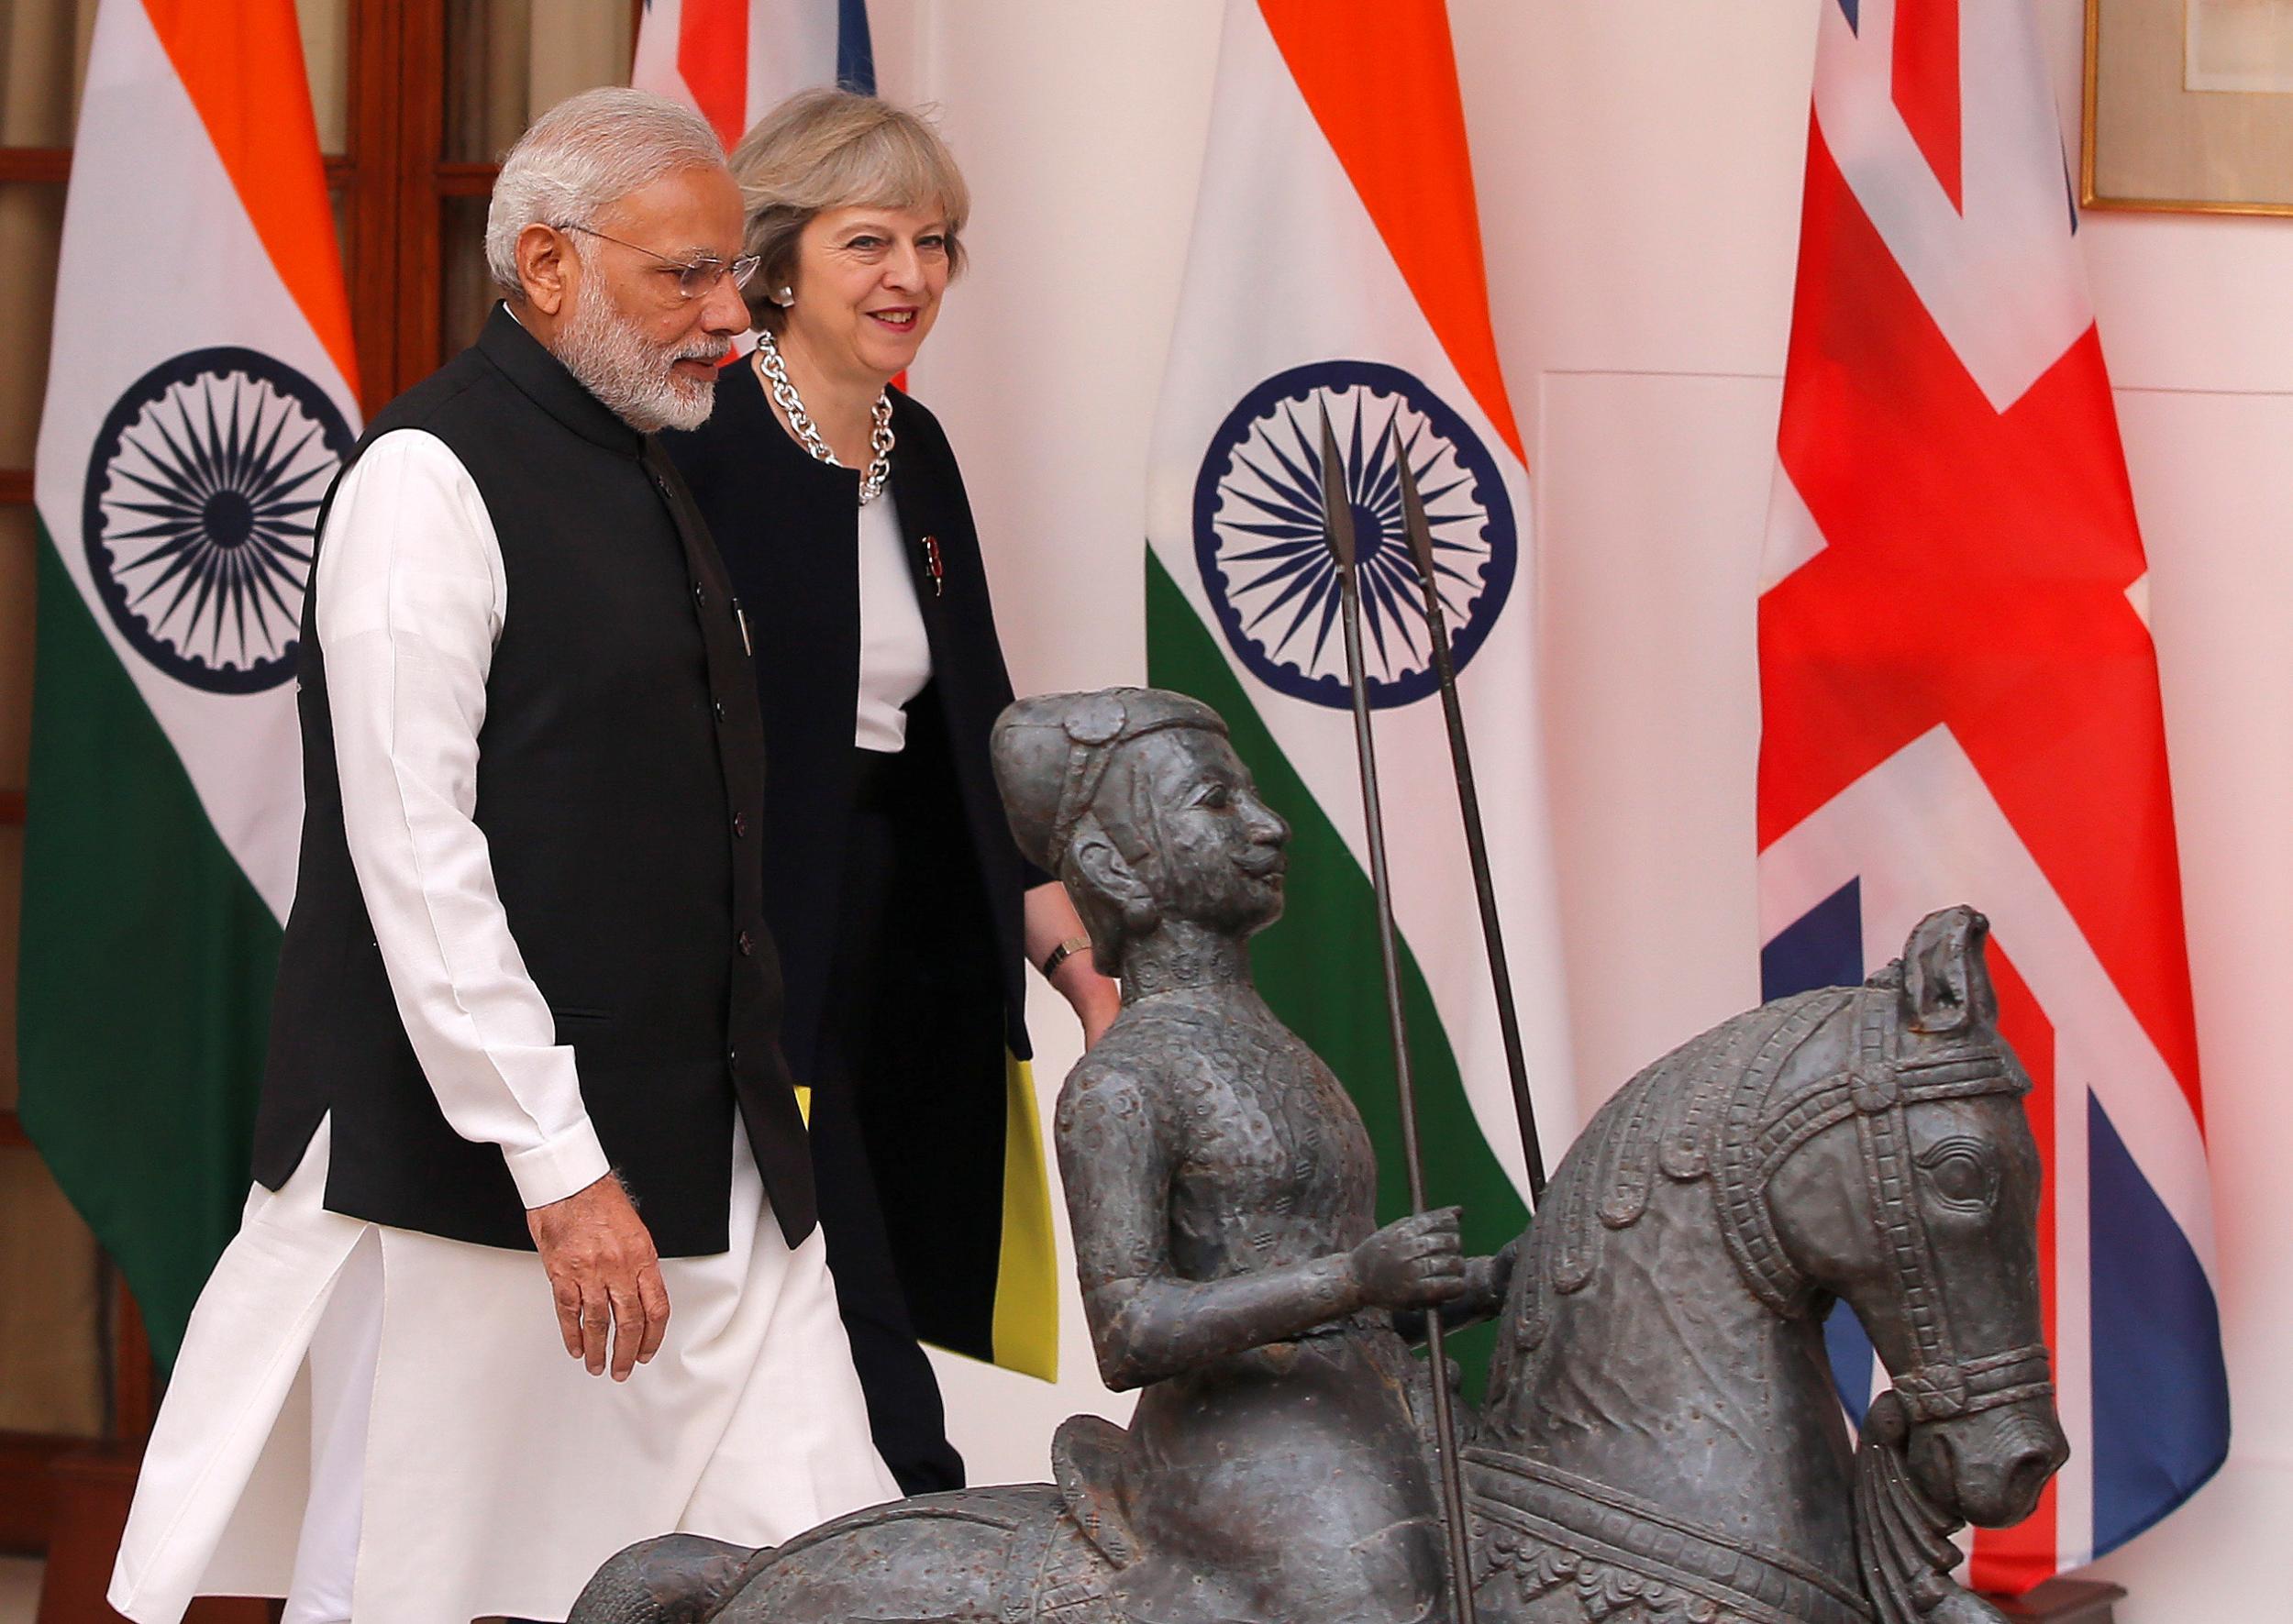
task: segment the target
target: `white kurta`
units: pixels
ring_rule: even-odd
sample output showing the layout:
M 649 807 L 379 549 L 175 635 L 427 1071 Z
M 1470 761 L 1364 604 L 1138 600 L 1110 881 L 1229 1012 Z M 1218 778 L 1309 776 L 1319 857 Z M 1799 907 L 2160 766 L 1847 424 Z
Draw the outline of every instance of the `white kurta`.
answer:
M 376 1235 L 381 1255 L 379 1349 L 360 1472 L 355 1615 L 360 1624 L 451 1624 L 485 1615 L 560 1618 L 596 1565 L 626 1542 L 675 1529 L 764 1544 L 899 1492 L 875 1453 L 818 1232 L 792 1253 L 770 1214 L 744 1134 L 718 1151 L 735 1163 L 727 1253 L 662 1263 L 672 1314 L 660 1353 L 623 1385 L 591 1375 L 564 1352 L 537 1258 L 371 1224 L 324 1210 L 326 1128 L 280 1191 L 252 1190 L 241 1228 L 198 1301 L 149 1450 L 112 1584 L 112 1606 L 140 1624 L 176 1620 L 194 1594 L 283 1595 L 294 1565 L 311 1463 L 308 1348 L 340 1277 L 367 1291 L 374 1270 L 345 1271 L 362 1237 Z M 472 812 L 486 673 L 510 605 L 498 543 L 473 481 L 435 436 L 398 430 L 370 446 L 336 498 L 318 561 L 318 618 L 351 855 L 408 1036 L 449 1122 L 465 1137 L 499 1144 L 527 1206 L 561 1199 L 603 1175 L 606 1163 L 581 1100 L 573 1060 L 518 955 Z

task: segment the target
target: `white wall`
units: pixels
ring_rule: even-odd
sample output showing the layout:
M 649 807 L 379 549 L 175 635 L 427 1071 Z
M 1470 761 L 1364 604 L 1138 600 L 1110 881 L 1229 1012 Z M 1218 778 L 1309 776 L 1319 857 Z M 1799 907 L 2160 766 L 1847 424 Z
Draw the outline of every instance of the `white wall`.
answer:
M 1557 834 L 1579 1090 L 1594 1100 L 1658 1051 L 1756 999 L 1751 806 L 1756 735 L 1753 598 L 1790 297 L 1817 0 L 1457 0 L 1452 4 L 1501 351 L 1533 447 Z M 2293 1515 L 2293 1256 L 2272 1233 L 2293 1210 L 2282 1168 L 2293 1120 L 2275 1018 L 2293 972 L 2293 315 L 2273 293 L 2293 287 L 2293 224 L 2092 214 L 2083 234 L 2152 562 L 2152 598 L 2174 761 L 2216 1185 L 2220 1260 L 2237 1436 L 2231 1464 L 2188 1508 L 2104 1565 L 2133 1591 L 2126 1624 L 2271 1616 L 2268 1561 Z M 1214 0 L 876 0 L 880 65 L 888 92 L 937 100 L 978 194 L 972 278 L 956 292 L 916 382 L 950 428 L 979 507 L 1015 676 L 1022 690 L 1138 679 L 1144 668 L 1139 558 L 1145 452 L 1200 160 L 1219 13 Z M 958 1439 L 981 1479 L 1040 1476 L 1048 1424 L 1073 1408 L 1124 1409 L 1096 1386 L 1070 1287 L 1061 1389 L 950 1361 L 944 1367 Z M 2076 107 L 2079 0 L 2041 0 L 2066 108 Z M 1055 1002 L 1036 1011 L 1046 1103 L 1076 1044 Z M 1299 278 L 1343 272 L 1285 263 L 1260 271 L 1270 302 Z

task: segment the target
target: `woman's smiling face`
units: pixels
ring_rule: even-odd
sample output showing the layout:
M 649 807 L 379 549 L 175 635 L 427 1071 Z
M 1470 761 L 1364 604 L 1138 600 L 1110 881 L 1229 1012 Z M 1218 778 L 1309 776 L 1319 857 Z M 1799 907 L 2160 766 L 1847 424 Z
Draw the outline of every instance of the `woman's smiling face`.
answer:
M 879 205 L 850 205 L 822 211 L 803 228 L 783 338 L 820 370 L 877 387 L 909 367 L 934 322 L 950 273 L 949 228 L 942 213 Z

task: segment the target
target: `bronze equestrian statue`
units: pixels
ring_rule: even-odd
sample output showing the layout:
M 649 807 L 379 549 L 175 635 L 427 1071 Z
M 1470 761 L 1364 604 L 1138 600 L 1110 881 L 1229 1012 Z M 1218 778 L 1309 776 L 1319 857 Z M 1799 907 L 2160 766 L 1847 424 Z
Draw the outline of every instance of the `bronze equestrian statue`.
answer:
M 629 1548 L 603 1567 L 572 1613 L 573 1624 L 1428 1624 L 1448 1617 L 1423 1364 L 1408 1350 L 1428 1310 L 1459 1321 L 1503 1309 L 1486 1423 L 1468 1427 L 1476 1600 L 1492 1621 L 1611 1619 L 1617 1624 L 1964 1624 L 1993 1611 L 1948 1580 L 1959 1523 L 2023 1517 L 2065 1453 L 2037 1332 L 2036 1155 L 2018 1099 L 2027 1084 L 1996 1030 L 1977 914 L 1956 909 L 1922 923 L 1901 961 L 1862 988 L 1811 993 L 1744 1015 L 1649 1067 L 1606 1107 L 1563 1162 L 1532 1232 L 1496 1258 L 1464 1258 L 1453 1211 L 1375 1228 L 1371 1148 L 1343 1088 L 1249 986 L 1246 938 L 1279 915 L 1286 824 L 1261 801 L 1214 713 L 1182 695 L 1119 690 L 1021 701 L 998 725 L 995 764 L 1020 844 L 1069 887 L 1125 1009 L 1062 1089 L 1056 1132 L 1093 1342 L 1109 1385 L 1141 1391 L 1130 1428 L 1076 1416 L 1054 1442 L 1054 1483 L 962 1491 L 865 1509 L 762 1552 L 678 1534 Z M 1819 1337 L 1822 1310 L 1846 1298 L 1897 1376 L 1852 1461 Z

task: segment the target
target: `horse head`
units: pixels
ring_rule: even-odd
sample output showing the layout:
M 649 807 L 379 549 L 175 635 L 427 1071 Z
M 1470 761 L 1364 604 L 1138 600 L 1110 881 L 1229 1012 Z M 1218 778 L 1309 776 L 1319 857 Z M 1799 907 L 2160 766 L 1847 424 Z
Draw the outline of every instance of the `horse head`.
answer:
M 2030 1082 L 1997 1028 L 1997 1006 L 1985 960 L 1986 919 L 1963 906 L 1930 916 L 1913 930 L 1900 960 L 1844 997 L 1827 1042 L 1804 1044 L 1770 1089 L 1756 1149 L 1766 1173 L 1740 1255 L 1757 1289 L 1803 1311 L 1843 1298 L 1858 1317 L 1894 1382 L 1887 1420 L 1900 1434 L 1913 1483 L 1936 1509 L 1983 1526 L 2005 1526 L 2026 1517 L 2068 1451 L 2055 1411 L 2042 1326 L 2035 1232 L 2042 1169 L 2021 1101 Z
M 1524 1619 L 1574 1618 L 1563 1593 L 1593 1599 L 1659 1587 L 1666 1596 L 1699 1594 L 1755 1615 L 1853 1624 L 1933 1624 L 1996 1616 L 1949 1579 L 1961 1524 L 2006 1525 L 2025 1517 L 2067 1452 L 2053 1402 L 2036 1264 L 2041 1166 L 2022 1101 L 2031 1084 L 1999 1033 L 1979 913 L 1959 907 L 1922 921 L 1900 958 L 1859 987 L 1822 989 L 1778 1000 L 1721 1024 L 1653 1062 L 1601 1109 L 1556 1169 L 1520 1254 L 1490 1369 L 1483 1438 L 1465 1457 L 1486 1583 Z M 1842 1300 L 1859 1317 L 1893 1382 L 1870 1406 L 1851 1461 L 1823 1348 L 1822 1319 Z

